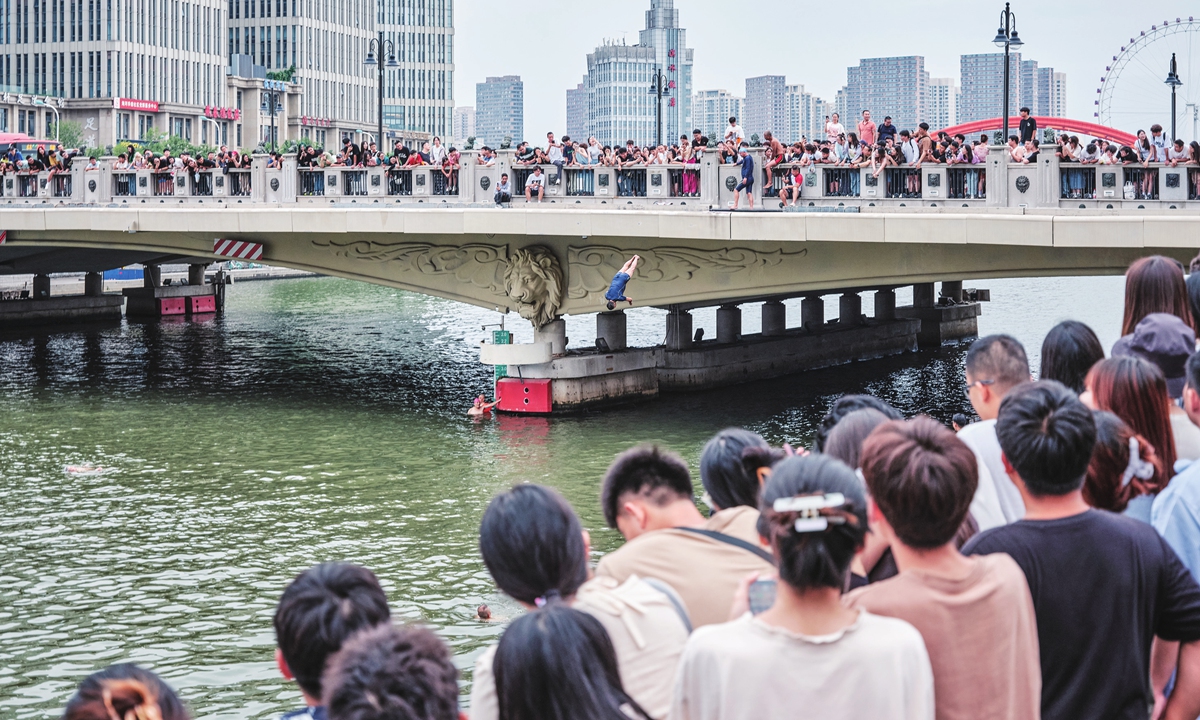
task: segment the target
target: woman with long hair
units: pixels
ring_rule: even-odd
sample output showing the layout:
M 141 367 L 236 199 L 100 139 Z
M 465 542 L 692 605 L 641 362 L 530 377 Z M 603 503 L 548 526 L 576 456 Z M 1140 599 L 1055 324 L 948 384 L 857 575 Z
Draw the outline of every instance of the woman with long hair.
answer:
M 751 512 L 744 512 L 757 523 L 759 494 L 762 485 L 774 464 L 783 458 L 783 453 L 774 449 L 757 433 L 738 428 L 729 428 L 722 431 L 708 441 L 701 454 L 700 467 L 701 482 L 705 490 L 704 500 L 716 513 L 744 507 Z
M 1176 260 L 1159 255 L 1153 255 L 1134 261 L 1127 270 L 1124 312 L 1121 335 L 1131 335 L 1139 323 L 1148 315 L 1154 313 L 1165 313 L 1177 316 L 1190 328 L 1197 329 L 1190 307 L 1182 265 Z
M 1107 359 L 1096 364 L 1088 374 L 1085 382 L 1086 390 L 1080 399 L 1094 410 L 1104 410 L 1115 414 L 1154 448 L 1161 463 L 1153 477 L 1146 481 L 1147 493 L 1131 502 L 1126 511 L 1130 515 L 1149 522 L 1150 505 L 1154 496 L 1168 485 L 1176 459 L 1176 447 L 1170 421 L 1168 389 L 1165 378 L 1157 366 L 1137 356 L 1125 356 Z
M 555 601 L 543 609 L 514 620 L 501 639 L 493 664 L 499 720 L 650 720 L 650 716 L 624 689 L 614 647 L 603 625 L 593 617 Z M 475 718 L 476 712 L 472 706 L 471 718 Z
M 133 664 L 117 664 L 92 674 L 81 682 L 75 694 L 68 702 L 62 716 L 62 720 L 189 720 L 189 715 L 176 693 L 157 674 Z
M 1092 507 L 1123 513 L 1133 499 L 1143 496 L 1151 496 L 1157 492 L 1155 481 L 1165 475 L 1161 461 L 1150 443 L 1131 429 L 1120 417 L 1108 411 L 1093 411 L 1097 432 L 1097 439 L 1082 490 L 1084 499 Z
M 774 468 L 761 497 L 759 531 L 779 561 L 773 601 L 758 616 L 748 612 L 732 622 L 700 628 L 688 641 L 676 680 L 671 720 L 697 720 L 723 717 L 772 718 L 793 716 L 890 720 L 929 719 L 934 715 L 931 665 L 921 636 L 909 623 L 842 606 L 841 596 L 854 554 L 861 548 L 867 529 L 865 486 L 848 466 L 827 455 L 788 458 Z
M 1058 323 L 1047 335 L 1043 343 L 1041 353 L 1041 364 L 1039 380 L 1057 380 L 1078 394 L 1084 392 L 1086 375 L 1094 365 L 1105 358 L 1104 350 L 1094 331 L 1087 325 L 1077 321 L 1069 320 Z
M 496 496 L 485 511 L 480 528 L 480 548 L 484 563 L 499 589 L 535 614 L 554 603 L 568 606 L 592 616 L 611 640 L 621 675 L 616 687 L 625 688 L 653 720 L 665 718 L 670 707 L 672 682 L 678 661 L 691 628 L 682 600 L 664 583 L 632 577 L 622 583 L 603 577 L 589 579 L 589 539 L 573 510 L 559 494 L 548 487 L 522 484 Z M 496 646 L 491 647 L 476 661 L 471 706 L 471 720 L 495 720 L 499 718 L 555 717 L 562 718 L 587 717 L 574 715 L 504 715 L 504 698 L 497 695 L 500 679 Z M 586 688 L 559 687 L 568 698 L 574 691 L 583 692 Z

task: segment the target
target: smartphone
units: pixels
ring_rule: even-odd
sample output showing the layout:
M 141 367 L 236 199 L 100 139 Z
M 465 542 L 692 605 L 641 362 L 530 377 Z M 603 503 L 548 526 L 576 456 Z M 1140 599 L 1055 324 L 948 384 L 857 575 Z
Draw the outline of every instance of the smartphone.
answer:
M 777 581 L 772 579 L 758 580 L 751 584 L 749 588 L 749 603 L 751 613 L 755 615 L 759 614 L 771 608 L 775 602 L 777 589 Z

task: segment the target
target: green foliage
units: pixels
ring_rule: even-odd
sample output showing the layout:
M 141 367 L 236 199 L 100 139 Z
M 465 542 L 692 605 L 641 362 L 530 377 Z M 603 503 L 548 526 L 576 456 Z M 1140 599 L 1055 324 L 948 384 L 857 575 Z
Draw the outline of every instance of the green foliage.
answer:
M 271 80 L 289 82 L 294 82 L 295 77 L 297 70 L 296 66 L 293 65 L 285 70 L 268 71 L 265 76 Z
M 84 146 L 83 129 L 81 122 L 67 120 L 51 126 L 51 137 L 57 136 L 60 143 L 65 148 L 79 148 Z
M 167 134 L 152 127 L 147 129 L 142 139 L 138 141 L 129 141 L 118 144 L 113 150 L 113 154 L 127 154 L 131 151 L 140 152 L 150 149 L 155 155 L 159 155 L 168 149 L 174 157 L 186 153 L 192 156 L 205 155 L 210 152 L 215 152 L 216 148 L 208 145 L 195 145 L 181 137 Z
M 92 147 L 86 149 L 86 156 L 90 158 L 95 158 L 99 159 L 104 154 L 102 149 L 98 147 Z
M 466 139 L 464 144 L 463 149 L 468 150 L 474 150 L 475 148 L 476 136 L 471 136 Z

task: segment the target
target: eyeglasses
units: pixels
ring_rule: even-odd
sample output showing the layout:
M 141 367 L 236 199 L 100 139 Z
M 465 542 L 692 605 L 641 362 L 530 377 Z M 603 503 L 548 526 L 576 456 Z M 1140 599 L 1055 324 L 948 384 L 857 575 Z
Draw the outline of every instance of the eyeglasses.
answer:
M 969 400 L 971 389 L 976 386 L 989 386 L 995 384 L 996 380 L 980 380 L 967 384 L 963 391 L 965 395 Z

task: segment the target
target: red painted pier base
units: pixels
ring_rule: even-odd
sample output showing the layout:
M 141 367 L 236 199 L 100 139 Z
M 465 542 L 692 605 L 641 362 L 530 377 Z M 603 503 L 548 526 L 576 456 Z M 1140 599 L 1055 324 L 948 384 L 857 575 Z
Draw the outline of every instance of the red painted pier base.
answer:
M 552 379 L 524 379 L 508 377 L 496 382 L 496 394 L 499 401 L 498 410 L 502 412 L 528 414 L 548 414 L 552 412 Z

